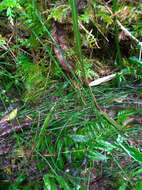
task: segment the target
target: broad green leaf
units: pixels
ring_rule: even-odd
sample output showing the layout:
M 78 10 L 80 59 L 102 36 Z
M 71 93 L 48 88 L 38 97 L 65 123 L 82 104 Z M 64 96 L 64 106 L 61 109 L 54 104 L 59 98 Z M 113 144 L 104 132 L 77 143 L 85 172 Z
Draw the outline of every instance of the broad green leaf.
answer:
M 114 148 L 115 150 L 116 146 L 111 144 L 111 143 L 108 142 L 103 140 L 98 140 L 96 144 L 95 143 L 95 148 L 101 150 L 107 151 L 108 152 L 112 152 L 113 150 Z
M 117 143 L 115 144 L 117 144 L 131 157 L 135 160 L 139 162 L 142 162 L 142 152 L 140 152 L 137 148 L 127 145 L 129 144 L 124 143 L 124 139 L 120 134 L 117 139 Z
M 135 190 L 142 190 L 142 181 L 137 181 L 135 188 Z
M 45 188 L 43 189 L 46 190 L 56 190 L 57 189 L 55 184 L 48 174 L 46 175 L 44 175 L 43 179 Z
M 8 8 L 20 8 L 20 4 L 19 4 L 18 0 L 3 0 L 0 4 L 0 11 L 2 11 Z
M 65 180 L 62 176 L 56 176 L 56 180 L 57 180 L 61 188 L 63 188 L 65 190 L 71 190 L 69 186 Z
M 138 66 L 142 67 L 142 63 L 141 59 L 140 61 L 138 57 L 134 56 L 129 58 L 129 62 L 137 66 Z
M 81 135 L 71 135 L 71 139 L 72 137 L 73 141 L 78 142 L 85 142 L 89 141 L 89 138 L 87 136 Z
M 127 185 L 126 184 L 122 184 L 119 188 L 118 190 L 126 190 Z

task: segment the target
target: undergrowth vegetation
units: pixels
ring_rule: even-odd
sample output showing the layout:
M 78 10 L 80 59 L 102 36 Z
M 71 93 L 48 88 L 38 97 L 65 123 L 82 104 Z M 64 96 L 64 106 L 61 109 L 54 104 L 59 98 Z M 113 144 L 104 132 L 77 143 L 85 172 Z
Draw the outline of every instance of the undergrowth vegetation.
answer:
M 141 150 L 142 144 L 141 138 L 142 132 L 142 87 L 141 83 L 142 77 L 142 26 L 141 22 L 142 14 L 142 1 L 128 1 L 114 0 L 110 1 L 94 0 L 45 1 L 25 0 L 1 0 L 0 5 L 0 117 L 0 189 L 19 190 L 38 190 L 42 189 L 49 190 L 97 190 L 130 190 L 142 190 L 142 154 Z

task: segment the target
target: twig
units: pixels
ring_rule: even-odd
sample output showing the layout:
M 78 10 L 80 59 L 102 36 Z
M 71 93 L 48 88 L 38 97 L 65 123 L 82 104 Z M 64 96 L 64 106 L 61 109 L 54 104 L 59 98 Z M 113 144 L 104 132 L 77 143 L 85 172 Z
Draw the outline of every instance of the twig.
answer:
M 114 74 L 113 74 L 100 78 L 97 79 L 89 83 L 90 88 L 92 86 L 96 86 L 100 84 L 111 80 L 116 77 L 116 73 Z
M 120 26 L 121 30 L 123 30 L 126 35 L 127 33 L 127 37 L 128 36 L 136 42 L 142 47 L 142 42 L 139 41 L 136 37 L 132 35 L 130 31 L 121 24 L 119 20 L 117 20 L 117 24 Z
M 123 26 L 121 22 L 117 19 L 116 21 L 117 23 L 120 27 L 123 32 L 124 30 L 125 35 L 126 33 L 127 35 L 128 36 L 132 39 L 137 43 L 138 43 L 139 46 L 140 44 L 140 53 L 141 55 L 142 47 L 142 42 L 140 41 L 134 36 L 132 34 L 127 28 Z M 106 5 L 105 6 L 106 8 L 112 16 L 114 15 L 111 9 Z

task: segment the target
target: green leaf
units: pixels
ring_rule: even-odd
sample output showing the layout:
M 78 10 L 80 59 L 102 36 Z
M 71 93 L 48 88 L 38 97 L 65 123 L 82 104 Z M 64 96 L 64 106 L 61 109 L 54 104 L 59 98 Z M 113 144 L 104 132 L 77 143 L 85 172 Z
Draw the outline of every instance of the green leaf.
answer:
M 88 157 L 92 160 L 97 161 L 107 161 L 107 159 L 106 155 L 102 154 L 98 152 L 93 151 L 89 151 Z
M 55 183 L 51 178 L 49 174 L 45 174 L 47 175 L 44 175 L 43 179 L 45 187 L 45 190 L 56 190 L 57 189 Z
M 137 148 L 129 146 L 128 144 L 124 144 L 123 141 L 124 139 L 119 135 L 118 139 L 117 137 L 117 142 L 119 145 L 130 157 L 139 162 L 142 162 L 142 152 L 140 152 Z
M 122 184 L 119 188 L 118 190 L 126 190 L 127 185 L 126 184 Z
M 95 148 L 101 150 L 108 152 L 112 152 L 113 150 L 114 148 L 115 150 L 116 146 L 111 144 L 111 143 L 108 142 L 103 140 L 98 140 L 96 144 L 95 143 Z
M 6 44 L 6 42 L 5 38 L 0 35 L 0 47 L 1 47 Z
M 3 0 L 0 4 L 0 11 L 6 10 L 8 8 L 20 8 L 20 4 L 19 6 L 18 0 Z
M 71 190 L 69 186 L 65 180 L 62 176 L 56 176 L 56 178 L 61 188 L 63 188 L 65 190 Z
M 13 13 L 12 9 L 9 7 L 8 6 L 7 13 L 8 18 L 9 17 L 13 17 L 14 16 Z
M 142 181 L 137 181 L 135 188 L 135 190 L 142 190 Z
M 65 18 L 67 14 L 67 10 L 70 8 L 66 5 L 62 5 L 61 7 L 61 5 L 59 6 L 54 8 L 49 11 L 51 12 L 49 16 L 48 15 L 48 20 L 52 19 L 53 17 L 54 19 L 55 20 L 59 22 L 62 22 L 63 18 Z
M 37 143 L 37 149 L 39 149 L 39 148 L 43 143 L 44 138 L 46 134 L 47 129 L 49 125 L 50 120 L 52 116 L 53 112 L 54 109 L 56 104 L 51 108 L 50 112 L 47 114 L 47 115 L 45 119 L 42 127 L 39 134 L 39 139 Z
M 51 186 L 49 176 L 47 175 L 45 175 L 43 179 L 44 181 L 45 189 L 47 190 L 51 190 Z
M 73 141 L 78 142 L 85 142 L 89 141 L 89 138 L 87 136 L 81 135 L 71 135 L 71 139 L 72 137 Z
M 84 78 L 87 78 L 84 76 L 86 76 L 84 68 L 84 64 L 82 58 L 81 42 L 80 32 L 79 30 L 78 19 L 79 21 L 78 16 L 77 7 L 76 0 L 69 0 L 71 8 L 72 15 L 73 27 L 74 34 L 75 40 L 75 46 L 77 54 L 79 58 L 79 66 L 81 71 L 82 71 Z
M 139 168 L 135 170 L 132 174 L 132 176 L 136 176 L 140 174 L 142 174 L 142 168 Z
M 130 63 L 132 63 L 134 65 L 142 67 L 142 63 L 141 59 L 140 61 L 138 57 L 134 56 L 132 57 L 131 57 L 128 59 Z
M 123 124 L 123 122 L 127 120 L 128 117 L 134 114 L 134 111 L 133 111 L 129 109 L 124 109 L 126 110 L 122 110 L 118 112 L 117 117 L 117 122 L 121 124 Z
M 91 16 L 89 11 L 85 11 L 84 14 L 83 13 L 80 17 L 79 15 L 79 19 L 83 22 L 88 24 L 90 20 L 90 18 Z

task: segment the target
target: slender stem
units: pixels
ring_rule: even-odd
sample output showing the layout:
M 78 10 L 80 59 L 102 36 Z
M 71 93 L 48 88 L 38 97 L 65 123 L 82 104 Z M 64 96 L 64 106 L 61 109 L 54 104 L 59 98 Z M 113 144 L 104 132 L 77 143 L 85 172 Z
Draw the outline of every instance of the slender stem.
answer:
M 78 21 L 78 14 L 76 0 L 69 0 L 71 8 L 72 15 L 73 27 L 75 39 L 75 45 L 77 54 L 79 58 L 80 68 L 82 72 L 84 78 L 86 79 L 85 71 L 84 66 L 82 53 L 81 48 L 81 41 L 79 28 Z
M 115 26 L 114 30 L 115 28 L 115 38 L 116 52 L 116 62 L 119 66 L 120 65 L 122 61 L 121 58 L 121 54 L 119 42 L 119 36 L 118 38 L 119 33 L 119 29 L 117 23 L 117 18 L 118 17 L 114 16 L 114 21 Z M 118 0 L 113 0 L 113 4 L 112 9 L 114 15 L 115 15 L 116 12 L 118 7 L 117 8 L 118 2 Z

